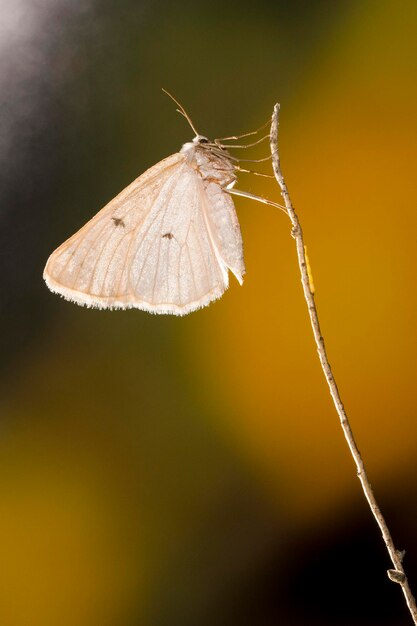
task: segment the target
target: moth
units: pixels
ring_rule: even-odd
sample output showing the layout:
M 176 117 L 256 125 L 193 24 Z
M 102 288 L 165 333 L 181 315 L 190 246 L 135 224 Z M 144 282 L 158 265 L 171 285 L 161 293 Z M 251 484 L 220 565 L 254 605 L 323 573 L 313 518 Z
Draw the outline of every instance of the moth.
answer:
M 241 231 L 231 195 L 236 180 L 237 160 L 231 156 L 220 140 L 211 141 L 197 132 L 191 120 L 181 105 L 169 94 L 195 133 L 194 139 L 184 144 L 180 151 L 162 160 L 138 177 L 79 230 L 52 253 L 45 266 L 43 277 L 50 290 L 77 304 L 104 309 L 122 309 L 135 308 L 158 314 L 185 315 L 221 297 L 229 285 L 229 269 L 241 285 L 245 271 Z M 253 197 L 245 192 L 235 190 L 238 195 Z

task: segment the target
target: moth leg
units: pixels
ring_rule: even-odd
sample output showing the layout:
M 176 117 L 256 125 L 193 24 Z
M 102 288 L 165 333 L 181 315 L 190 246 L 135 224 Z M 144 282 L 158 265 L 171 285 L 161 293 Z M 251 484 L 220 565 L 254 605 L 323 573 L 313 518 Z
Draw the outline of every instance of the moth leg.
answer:
M 261 126 L 257 129 L 253 131 L 249 132 L 236 136 L 225 137 L 221 138 L 215 139 L 215 142 L 220 142 L 228 140 L 235 140 L 243 138 L 249 136 L 257 134 L 257 133 L 271 123 L 271 119 L 269 117 L 268 120 Z
M 235 170 L 239 172 L 245 173 L 249 173 L 251 174 L 269 178 L 275 178 L 274 174 L 263 173 L 248 169 L 243 168 L 239 167 L 241 166 L 235 165 Z
M 256 175 L 263 177 L 271 178 L 275 178 L 274 174 L 262 173 L 257 171 L 244 168 L 242 168 L 238 165 L 234 165 L 234 170 L 238 172 L 244 173 L 248 173 Z M 217 171 L 229 171 L 224 168 L 213 168 Z M 232 182 L 227 180 L 226 185 L 226 186 L 230 184 Z M 215 179 L 209 179 L 208 180 L 212 181 Z
M 223 191 L 230 194 L 247 198 L 252 199 L 261 203 L 269 205 L 278 208 L 283 211 L 287 216 L 288 214 L 287 209 L 283 206 L 260 196 L 255 195 L 249 192 L 247 192 L 237 189 L 232 188 L 228 188 L 223 186 Z
M 270 138 L 270 134 L 268 134 L 254 142 L 247 144 L 236 145 L 230 144 L 225 144 L 219 143 L 219 140 L 215 140 L 215 145 L 220 146 L 221 148 L 229 150 L 229 149 L 233 149 L 242 148 L 242 149 L 249 148 L 255 146 L 259 144 L 265 140 Z

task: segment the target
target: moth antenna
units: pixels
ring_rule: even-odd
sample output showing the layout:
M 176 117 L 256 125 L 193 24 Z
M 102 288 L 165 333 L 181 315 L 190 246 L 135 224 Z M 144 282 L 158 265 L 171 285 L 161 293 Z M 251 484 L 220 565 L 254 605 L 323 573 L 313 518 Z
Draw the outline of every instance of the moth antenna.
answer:
M 196 136 L 200 135 L 199 134 L 196 129 L 191 119 L 187 113 L 184 108 L 172 94 L 166 90 L 167 89 L 162 88 L 162 91 L 171 98 L 174 102 L 179 108 L 180 109 L 176 109 L 187 121 Z

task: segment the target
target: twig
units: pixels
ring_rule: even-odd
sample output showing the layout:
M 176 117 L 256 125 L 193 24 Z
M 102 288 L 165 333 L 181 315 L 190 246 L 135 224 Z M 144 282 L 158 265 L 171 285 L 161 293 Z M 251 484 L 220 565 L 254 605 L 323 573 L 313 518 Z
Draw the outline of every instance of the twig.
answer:
M 387 571 L 390 580 L 397 583 L 401 586 L 409 610 L 415 625 L 417 625 L 417 608 L 402 562 L 405 553 L 396 549 L 386 522 L 377 503 L 370 483 L 366 473 L 363 461 L 354 438 L 351 427 L 336 384 L 327 355 L 324 340 L 321 333 L 314 295 L 309 278 L 308 264 L 301 226 L 297 215 L 292 204 L 284 178 L 281 171 L 278 144 L 278 134 L 280 105 L 276 104 L 273 111 L 270 135 L 270 141 L 273 169 L 277 181 L 281 189 L 281 193 L 289 216 L 292 223 L 292 235 L 295 240 L 303 289 L 319 357 L 322 369 L 332 397 L 348 447 L 355 463 L 358 477 L 372 513 L 379 527 L 394 568 Z

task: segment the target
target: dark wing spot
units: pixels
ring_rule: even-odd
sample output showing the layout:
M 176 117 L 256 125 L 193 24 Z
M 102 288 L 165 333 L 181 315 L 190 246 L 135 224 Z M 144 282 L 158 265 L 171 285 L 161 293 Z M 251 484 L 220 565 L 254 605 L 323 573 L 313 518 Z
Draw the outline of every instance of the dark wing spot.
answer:
M 117 228 L 117 226 L 125 227 L 125 224 L 122 218 L 112 217 L 111 219 L 113 220 L 114 224 Z
M 173 234 L 170 232 L 164 234 L 163 233 L 162 238 L 166 238 L 170 240 L 173 238 Z

